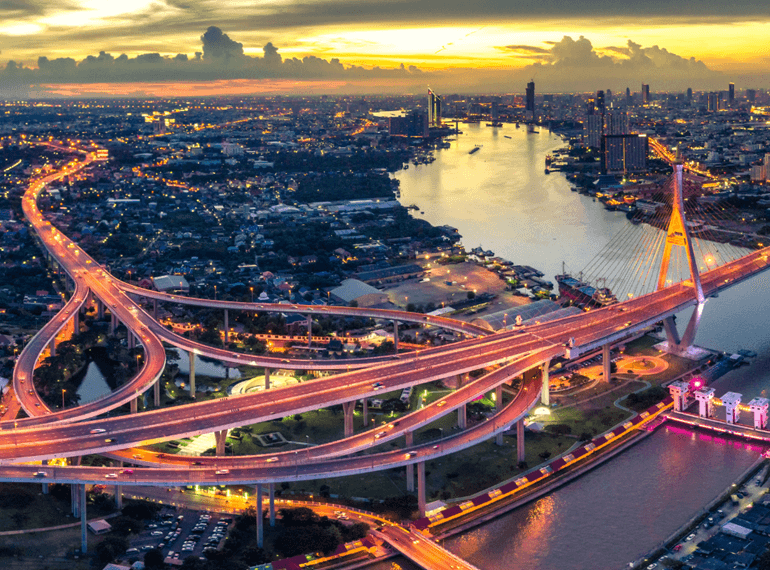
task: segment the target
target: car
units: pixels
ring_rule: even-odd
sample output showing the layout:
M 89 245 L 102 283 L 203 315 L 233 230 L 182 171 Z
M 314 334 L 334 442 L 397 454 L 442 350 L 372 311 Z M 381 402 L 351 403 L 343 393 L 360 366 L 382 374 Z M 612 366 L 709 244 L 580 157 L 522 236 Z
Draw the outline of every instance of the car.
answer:
M 413 457 L 417 455 L 417 452 L 415 451 L 410 451 L 405 454 L 405 458 L 408 459 Z
M 442 407 L 447 404 L 446 400 L 441 400 L 443 401 L 438 402 L 437 407 Z
M 690 541 L 694 539 L 695 538 L 695 534 L 693 533 L 689 535 L 685 538 L 685 541 Z
M 157 530 L 154 531 L 149 534 L 152 536 L 162 536 L 164 532 Z
M 105 443 L 113 443 L 117 442 L 117 439 L 115 438 L 107 438 L 103 441 L 105 441 Z
M 224 475 L 229 474 L 229 469 L 220 469 L 215 472 L 216 475 Z
M 145 552 L 153 549 L 154 547 L 151 545 L 145 545 L 141 547 L 140 550 L 145 551 Z
M 372 389 L 376 391 L 384 387 L 384 384 L 380 383 L 382 382 L 377 382 L 372 385 Z
M 117 474 L 115 473 L 108 473 L 110 474 L 105 474 L 105 478 L 107 478 L 112 479 L 117 478 Z
M 48 476 L 47 472 L 43 471 L 38 471 L 33 474 L 34 477 L 39 478 L 44 478 Z
M 276 462 L 278 461 L 278 457 L 274 457 L 276 456 L 269 458 L 265 461 L 268 463 Z
M 674 551 L 678 551 L 682 549 L 683 545 L 681 543 L 676 545 L 673 548 Z
M 419 539 L 415 539 L 411 542 L 414 544 L 418 544 L 419 543 Z
M 378 439 L 385 436 L 388 433 L 385 431 L 380 431 L 375 435 L 375 439 Z
M 199 461 L 195 461 L 197 462 L 192 462 L 191 466 L 192 465 L 195 466 L 199 466 L 203 465 L 203 463 Z
M 126 555 L 137 554 L 139 553 L 139 549 L 135 548 L 130 548 L 125 551 L 125 553 Z
M 649 570 L 654 570 L 652 569 L 657 568 L 657 563 L 653 563 L 645 567 Z
M 432 449 L 436 450 L 439 449 L 439 445 L 437 444 L 438 445 L 434 445 Z

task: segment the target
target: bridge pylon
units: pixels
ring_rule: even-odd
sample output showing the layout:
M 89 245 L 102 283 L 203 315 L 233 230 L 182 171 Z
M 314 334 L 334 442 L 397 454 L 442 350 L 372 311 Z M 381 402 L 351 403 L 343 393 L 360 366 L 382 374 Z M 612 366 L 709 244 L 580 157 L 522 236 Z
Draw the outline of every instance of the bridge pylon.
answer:
M 669 267 L 672 249 L 675 245 L 685 249 L 695 292 L 698 303 L 701 304 L 705 301 L 698 268 L 693 249 L 692 240 L 687 229 L 685 218 L 683 194 L 683 167 L 682 163 L 675 163 L 674 168 L 674 193 L 672 203 L 672 215 L 669 223 L 656 291 L 662 289 L 665 285 Z
M 675 163 L 674 168 L 674 193 L 672 201 L 672 214 L 668 226 L 657 286 L 656 290 L 664 289 L 669 268 L 671 253 L 674 246 L 681 247 L 685 250 L 687 258 L 697 304 L 684 335 L 680 339 L 672 316 L 663 320 L 668 343 L 668 352 L 679 353 L 685 353 L 694 341 L 705 301 L 698 266 L 694 254 L 692 239 L 689 234 L 685 218 L 683 194 L 683 167 L 682 163 Z

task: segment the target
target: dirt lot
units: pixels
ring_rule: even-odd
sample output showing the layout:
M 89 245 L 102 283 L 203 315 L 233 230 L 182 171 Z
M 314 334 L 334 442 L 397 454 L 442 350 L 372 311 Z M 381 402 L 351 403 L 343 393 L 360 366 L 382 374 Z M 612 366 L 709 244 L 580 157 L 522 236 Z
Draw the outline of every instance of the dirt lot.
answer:
M 393 303 L 401 307 L 405 307 L 410 303 L 417 305 L 425 305 L 429 303 L 439 306 L 443 303 L 451 305 L 453 301 L 466 300 L 469 291 L 474 291 L 478 294 L 485 292 L 496 294 L 506 291 L 506 283 L 495 273 L 473 263 L 468 262 L 448 265 L 439 265 L 432 262 L 427 266 L 429 282 L 422 282 L 418 279 L 411 279 L 400 283 L 383 285 L 382 290 L 386 292 Z M 456 283 L 448 286 L 447 281 Z

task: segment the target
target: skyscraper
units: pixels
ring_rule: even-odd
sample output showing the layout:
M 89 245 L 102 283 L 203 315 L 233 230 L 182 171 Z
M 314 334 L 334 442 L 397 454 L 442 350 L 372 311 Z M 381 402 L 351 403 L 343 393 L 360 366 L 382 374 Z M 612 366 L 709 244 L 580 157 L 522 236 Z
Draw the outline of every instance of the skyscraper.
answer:
M 692 101 L 692 99 L 693 93 L 692 88 L 688 88 L 686 94 L 687 99 L 688 103 Z
M 527 83 L 526 89 L 525 106 L 525 111 L 531 114 L 529 118 L 534 119 L 535 109 L 535 84 L 533 80 Z
M 437 95 L 429 88 L 428 91 L 428 122 L 430 126 L 441 126 L 441 97 Z
M 632 96 L 630 90 L 631 89 L 627 87 L 626 90 L 626 104 L 627 106 L 631 106 L 632 104 Z
M 748 101 L 752 103 L 755 101 L 756 97 L 756 90 L 752 89 L 747 89 L 746 92 L 746 96 Z
M 606 99 L 606 104 L 608 108 L 612 106 L 612 100 L 613 94 L 611 90 L 607 88 L 605 97 Z
M 708 95 L 707 104 L 707 108 L 708 112 L 717 112 L 720 107 L 720 93 L 716 92 L 710 92 Z
M 734 103 L 735 95 L 735 84 L 731 82 L 728 87 L 728 103 L 730 107 L 732 107 Z
M 598 90 L 596 96 L 596 107 L 599 114 L 604 115 L 606 107 L 605 106 L 605 94 L 603 90 Z
M 602 172 L 607 173 L 623 173 L 643 171 L 647 168 L 648 140 L 645 135 L 627 135 L 607 135 L 602 138 L 601 156 L 602 160 Z
M 642 103 L 645 105 L 649 104 L 650 100 L 650 89 L 649 84 L 642 84 Z

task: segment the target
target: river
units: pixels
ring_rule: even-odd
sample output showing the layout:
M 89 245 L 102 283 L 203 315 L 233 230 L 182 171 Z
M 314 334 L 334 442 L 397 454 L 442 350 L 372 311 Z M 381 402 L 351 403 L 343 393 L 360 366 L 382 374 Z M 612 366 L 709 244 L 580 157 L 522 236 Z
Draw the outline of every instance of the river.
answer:
M 577 570 L 621 568 L 653 548 L 725 488 L 758 457 L 759 449 L 740 442 L 698 434 L 673 426 L 665 426 L 650 437 L 576 481 L 531 504 L 504 515 L 461 536 L 446 541 L 446 546 L 482 569 Z M 544 272 L 549 279 L 561 272 L 563 260 L 573 272 L 582 269 L 628 222 L 623 213 L 607 211 L 591 198 L 572 192 L 561 173 L 544 174 L 544 156 L 565 143 L 545 130 L 533 135 L 509 125 L 499 130 L 477 125 L 462 125 L 463 132 L 447 149 L 436 151 L 436 162 L 395 173 L 401 184 L 401 203 L 418 205 L 423 218 L 436 225 L 448 224 L 458 229 L 467 248 L 482 247 L 516 263 L 530 265 Z M 728 352 L 747 347 L 759 353 L 750 367 L 734 370 L 715 383 L 718 396 L 730 389 L 745 394 L 744 401 L 766 392 L 770 382 L 770 308 L 759 293 L 769 290 L 766 273 L 733 288 L 708 301 L 695 343 Z M 690 314 L 682 314 L 677 323 L 684 328 Z M 391 569 L 390 562 L 374 566 L 379 570 Z M 406 570 L 414 567 L 401 559 L 397 563 Z M 478 152 L 468 154 L 477 145 L 482 146 Z

